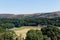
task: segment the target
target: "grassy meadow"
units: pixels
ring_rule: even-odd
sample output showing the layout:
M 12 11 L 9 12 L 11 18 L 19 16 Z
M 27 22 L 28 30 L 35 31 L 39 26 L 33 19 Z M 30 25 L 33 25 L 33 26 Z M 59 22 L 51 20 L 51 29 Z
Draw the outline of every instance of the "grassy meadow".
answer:
M 23 35 L 21 36 L 25 38 L 26 37 L 26 33 L 30 30 L 32 29 L 35 30 L 40 30 L 41 28 L 42 27 L 32 26 L 34 27 L 30 26 L 22 26 L 24 27 L 16 28 L 13 29 L 14 31 L 17 35 L 18 36 Z

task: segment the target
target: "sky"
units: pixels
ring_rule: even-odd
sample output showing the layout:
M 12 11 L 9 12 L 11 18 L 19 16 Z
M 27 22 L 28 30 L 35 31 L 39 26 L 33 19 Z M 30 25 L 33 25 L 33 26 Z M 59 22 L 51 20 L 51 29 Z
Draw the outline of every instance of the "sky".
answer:
M 0 0 L 0 14 L 10 14 L 8 13 L 13 14 L 27 14 L 38 13 L 51 12 L 56 11 L 60 11 L 60 0 Z

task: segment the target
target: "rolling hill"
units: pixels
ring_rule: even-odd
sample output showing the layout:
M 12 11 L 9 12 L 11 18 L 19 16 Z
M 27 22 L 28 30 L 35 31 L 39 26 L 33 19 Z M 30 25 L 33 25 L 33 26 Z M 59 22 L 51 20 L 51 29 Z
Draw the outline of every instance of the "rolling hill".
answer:
M 0 14 L 0 18 L 15 18 L 26 17 L 37 18 L 41 17 L 44 18 L 50 18 L 59 17 L 60 15 L 60 11 L 56 11 L 58 12 L 52 12 L 44 13 L 40 13 L 28 14 L 20 14 L 16 15 L 12 14 Z

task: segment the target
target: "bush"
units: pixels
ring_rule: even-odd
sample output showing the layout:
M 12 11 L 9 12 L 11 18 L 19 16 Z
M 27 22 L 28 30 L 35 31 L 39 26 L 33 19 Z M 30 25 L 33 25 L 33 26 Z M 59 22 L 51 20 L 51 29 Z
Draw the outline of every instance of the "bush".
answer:
M 41 31 L 39 30 L 29 30 L 26 35 L 26 40 L 43 40 L 43 36 Z
M 50 27 L 45 27 L 41 29 L 41 30 L 44 36 L 45 35 L 46 35 L 52 39 L 50 40 L 60 40 L 60 29 L 56 28 L 58 27 L 48 26 Z M 59 36 L 58 37 L 58 35 L 59 35 Z
M 16 36 L 17 35 L 13 32 L 15 31 L 11 31 L 10 30 L 0 33 L 0 40 L 14 40 Z
M 46 35 L 44 35 L 43 38 L 43 40 L 52 40 Z
M 6 28 L 9 29 L 15 27 L 14 24 L 10 23 L 4 23 L 6 24 L 2 24 L 2 26 L 5 30 Z

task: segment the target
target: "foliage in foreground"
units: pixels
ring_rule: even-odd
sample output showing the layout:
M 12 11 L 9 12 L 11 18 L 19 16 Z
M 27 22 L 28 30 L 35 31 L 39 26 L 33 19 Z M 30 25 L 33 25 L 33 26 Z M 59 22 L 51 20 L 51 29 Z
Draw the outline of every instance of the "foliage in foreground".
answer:
M 0 34 L 0 40 L 14 40 L 16 36 L 16 35 L 13 31 L 7 30 L 9 31 L 5 31 L 1 33 Z
M 60 40 L 60 29 L 56 28 L 58 27 L 49 26 L 51 27 L 46 27 L 41 29 L 41 30 L 44 36 L 45 35 L 46 35 L 52 39 L 50 40 Z
M 60 29 L 56 28 L 58 27 L 50 26 L 46 26 L 48 27 L 44 27 L 40 30 L 29 30 L 26 35 L 26 40 L 60 40 Z M 10 30 L 6 29 L 8 30 L 6 30 L 0 27 L 0 40 L 22 40 L 21 37 L 21 35 L 19 36 L 16 35 L 14 31 Z
M 28 31 L 29 32 L 25 35 L 27 35 L 26 40 L 43 40 L 43 36 L 41 31 L 39 30 L 32 30 Z
M 40 30 L 32 30 L 28 31 L 26 35 L 27 35 L 26 38 L 26 40 L 60 40 L 60 29 L 56 28 L 58 27 L 49 26 L 47 27 L 45 27 Z

